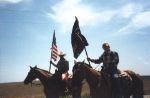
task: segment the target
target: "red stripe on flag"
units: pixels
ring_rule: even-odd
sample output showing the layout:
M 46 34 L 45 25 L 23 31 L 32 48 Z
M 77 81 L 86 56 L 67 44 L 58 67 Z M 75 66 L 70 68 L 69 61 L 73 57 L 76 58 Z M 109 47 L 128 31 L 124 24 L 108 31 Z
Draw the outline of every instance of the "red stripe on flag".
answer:
M 51 60 L 57 61 L 55 60 L 57 60 L 58 52 L 56 42 L 55 32 L 54 30 L 52 43 L 51 52 Z
M 52 58 L 55 62 L 57 58 L 58 57 L 53 56 L 52 56 L 51 60 Z
M 52 51 L 52 58 L 55 62 L 56 61 L 58 54 L 57 46 L 55 45 L 53 45 L 51 49 Z

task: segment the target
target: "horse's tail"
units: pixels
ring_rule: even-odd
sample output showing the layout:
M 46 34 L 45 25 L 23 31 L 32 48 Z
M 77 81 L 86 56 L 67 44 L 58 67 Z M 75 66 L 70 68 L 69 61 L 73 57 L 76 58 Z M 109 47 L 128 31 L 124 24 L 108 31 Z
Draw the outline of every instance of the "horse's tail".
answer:
M 133 82 L 131 83 L 133 83 L 133 87 L 132 91 L 133 95 L 133 98 L 143 98 L 144 91 L 143 90 L 143 81 L 140 76 L 140 75 L 137 74 L 132 71 L 128 70 L 124 71 L 127 72 L 131 77 Z

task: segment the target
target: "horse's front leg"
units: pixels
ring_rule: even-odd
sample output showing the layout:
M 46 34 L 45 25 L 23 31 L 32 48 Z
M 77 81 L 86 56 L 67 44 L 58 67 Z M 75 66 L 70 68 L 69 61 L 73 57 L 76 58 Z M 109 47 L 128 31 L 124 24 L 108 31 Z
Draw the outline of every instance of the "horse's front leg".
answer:
M 81 89 L 83 88 L 80 87 L 76 87 L 78 88 L 73 88 L 71 92 L 72 93 L 72 97 L 75 98 L 81 98 Z

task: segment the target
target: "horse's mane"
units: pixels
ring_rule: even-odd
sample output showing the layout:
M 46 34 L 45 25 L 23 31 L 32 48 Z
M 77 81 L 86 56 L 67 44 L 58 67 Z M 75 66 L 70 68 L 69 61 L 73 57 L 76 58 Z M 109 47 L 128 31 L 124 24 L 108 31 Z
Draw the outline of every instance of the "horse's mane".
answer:
M 99 77 L 100 76 L 100 72 L 99 72 L 96 70 L 90 67 L 89 64 L 88 64 L 84 62 L 78 62 L 75 64 L 80 64 L 81 68 L 87 72 L 88 73 L 92 73 L 94 76 L 98 77 L 97 76 Z
M 47 77 L 51 77 L 52 75 L 52 73 L 51 73 L 46 70 L 40 68 L 36 68 L 36 70 L 43 74 L 43 75 Z

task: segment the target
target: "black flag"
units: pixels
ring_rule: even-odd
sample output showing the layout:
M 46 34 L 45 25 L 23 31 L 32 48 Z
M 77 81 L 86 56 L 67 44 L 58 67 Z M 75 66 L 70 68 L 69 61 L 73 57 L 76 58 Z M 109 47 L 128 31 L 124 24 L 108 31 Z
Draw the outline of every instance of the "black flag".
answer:
M 78 21 L 77 17 L 75 17 L 76 19 L 73 26 L 72 30 L 71 41 L 74 55 L 74 56 L 77 60 L 78 57 L 81 53 L 85 47 L 86 46 L 88 46 L 88 43 L 86 39 L 81 33 L 79 25 L 79 21 Z

